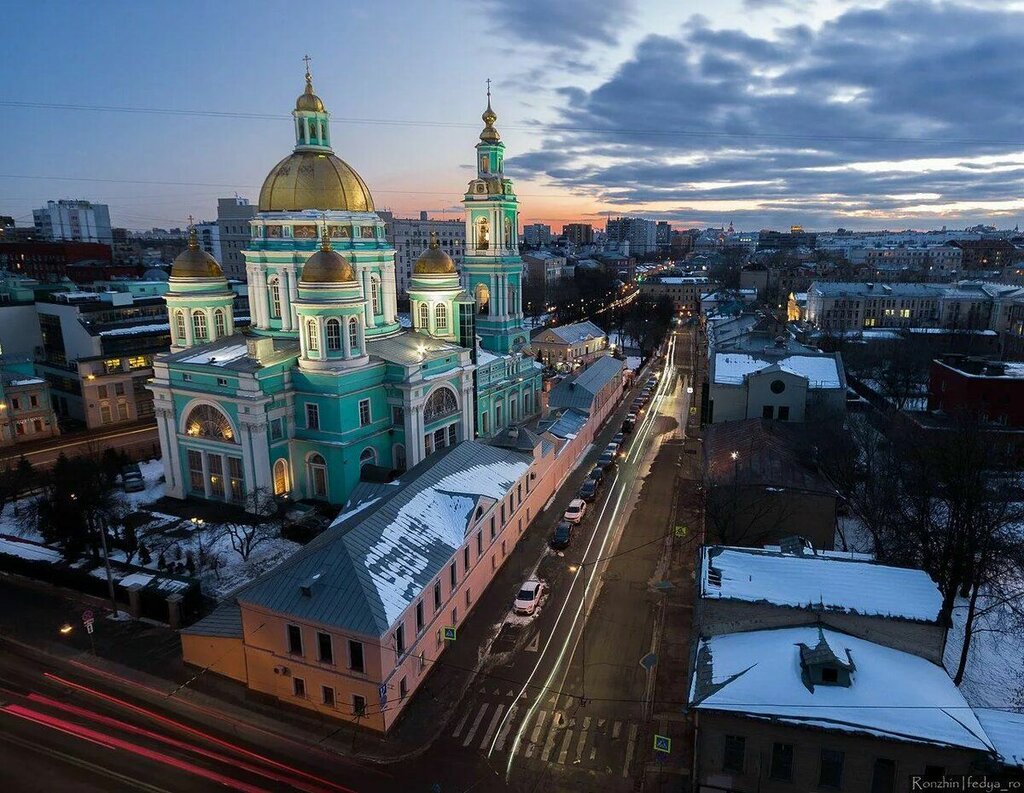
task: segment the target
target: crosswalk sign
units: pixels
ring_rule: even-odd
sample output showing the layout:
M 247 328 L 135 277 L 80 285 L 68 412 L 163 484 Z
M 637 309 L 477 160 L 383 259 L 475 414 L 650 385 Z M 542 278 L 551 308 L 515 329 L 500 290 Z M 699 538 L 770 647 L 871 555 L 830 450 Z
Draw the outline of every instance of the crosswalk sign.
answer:
M 654 751 L 667 754 L 671 752 L 671 738 L 667 736 L 655 735 L 654 738 Z
M 443 629 L 443 639 L 447 641 L 456 641 L 456 626 L 444 626 Z

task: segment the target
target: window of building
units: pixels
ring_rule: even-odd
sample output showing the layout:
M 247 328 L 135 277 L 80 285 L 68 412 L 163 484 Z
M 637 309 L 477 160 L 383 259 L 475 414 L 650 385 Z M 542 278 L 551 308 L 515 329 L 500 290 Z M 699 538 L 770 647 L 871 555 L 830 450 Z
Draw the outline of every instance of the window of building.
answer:
M 418 635 L 423 629 L 425 624 L 424 613 L 424 605 L 422 599 L 416 603 L 415 611 L 416 631 Z
M 305 698 L 306 694 L 305 681 L 303 678 L 295 677 L 293 679 L 293 693 L 295 697 Z
M 764 405 L 762 411 L 762 418 L 767 419 L 774 419 L 774 406 L 768 405 Z
M 448 326 L 448 321 L 447 306 L 443 303 L 438 303 L 435 307 L 435 326 L 437 330 L 445 330 Z
M 32 419 L 33 428 L 36 433 L 42 432 L 43 428 L 43 424 L 42 419 L 38 418 Z
M 124 421 L 128 420 L 129 416 L 129 412 L 127 403 L 122 401 L 117 404 L 117 412 L 119 421 Z
M 315 352 L 319 351 L 319 337 L 317 319 L 306 319 L 307 350 L 310 352 Z
M 478 531 L 476 534 L 477 558 L 481 557 L 483 552 L 483 544 L 482 531 Z
M 354 352 L 358 351 L 358 321 L 355 317 L 349 320 L 348 326 L 349 334 L 350 350 Z
M 433 602 L 435 614 L 440 609 L 442 602 L 441 586 L 440 581 L 435 581 L 433 589 Z
M 352 699 L 353 715 L 357 717 L 364 717 L 366 714 L 366 699 L 362 696 L 353 694 Z
M 886 758 L 877 758 L 874 763 L 872 776 L 871 793 L 894 793 L 895 789 L 895 783 L 896 765 L 893 760 Z
M 371 299 L 372 311 L 375 316 L 381 314 L 380 299 L 381 286 L 379 280 L 374 277 L 371 281 Z
M 452 424 L 448 426 L 447 433 L 447 443 L 449 446 L 457 444 L 457 424 Z
M 399 691 L 400 699 L 405 699 L 408 694 L 408 689 L 407 680 L 404 676 L 400 681 L 399 687 Z
M 186 323 L 184 311 L 177 311 L 175 314 L 175 335 L 178 340 L 184 341 L 186 337 Z
M 471 591 L 468 587 L 465 591 L 465 601 L 467 609 L 467 612 L 471 604 Z
M 102 399 L 106 399 L 108 396 L 108 385 L 100 385 L 97 389 L 98 398 Z M 15 410 L 20 409 L 20 404 L 18 398 L 12 398 L 12 405 Z
M 419 328 L 425 330 L 429 328 L 429 305 L 425 302 L 421 302 L 418 307 L 419 319 Z
M 326 342 L 328 351 L 338 351 L 342 349 L 341 334 L 341 328 L 340 321 L 334 317 L 326 321 L 325 330 Z
M 377 452 L 371 447 L 367 447 L 360 455 L 359 465 L 361 470 L 368 465 L 376 465 L 377 461 Z
M 199 311 L 193 312 L 193 328 L 195 341 L 205 341 L 208 337 L 207 321 L 205 313 Z
M 289 487 L 287 462 L 283 459 L 278 459 L 275 463 L 273 468 L 274 484 L 274 494 L 278 496 L 285 495 L 288 491 Z M 233 479 L 232 484 L 232 491 L 235 492 L 235 483 Z
M 371 422 L 371 418 L 370 399 L 364 399 L 359 401 L 359 407 L 358 405 L 360 426 L 368 426 Z
M 490 537 L 493 541 L 496 537 L 496 524 L 495 517 L 492 515 L 490 519 Z
M 726 735 L 725 738 L 722 767 L 724 771 L 728 771 L 736 773 L 742 773 L 744 766 L 745 744 L 745 736 Z
M 335 692 L 332 687 L 324 685 L 322 688 L 322 703 L 328 707 L 335 707 Z
M 770 383 L 770 390 L 775 394 L 780 394 L 784 392 L 786 388 L 786 385 L 784 381 L 780 379 L 776 379 Z
M 283 421 L 281 417 L 272 419 L 270 420 L 270 434 L 272 440 L 280 440 L 283 436 Z
M 470 568 L 470 554 L 469 547 L 465 546 L 463 549 L 464 573 L 467 576 Z
M 395 405 L 391 407 L 392 417 L 392 423 L 396 425 L 404 425 L 404 407 Z
M 450 591 L 454 592 L 457 586 L 457 567 L 456 562 L 453 561 L 450 566 L 449 570 L 450 586 Z
M 404 625 L 399 625 L 394 634 L 394 642 L 396 654 L 396 665 L 400 662 L 405 653 L 406 649 L 404 631 Z
M 329 633 L 317 631 L 318 656 L 320 663 L 330 664 L 334 664 L 332 639 Z
M 217 385 L 221 387 L 226 387 L 228 386 L 228 382 L 227 378 L 218 377 L 217 380 Z
M 791 781 L 792 776 L 793 753 L 794 749 L 793 744 L 777 743 L 773 743 L 770 771 L 770 778 L 774 780 L 785 781 Z
M 187 456 L 189 475 L 190 491 L 197 493 L 204 493 L 204 477 L 202 463 L 202 453 L 196 450 L 188 449 Z
M 309 478 L 311 494 L 312 497 L 316 498 L 327 499 L 327 469 L 325 460 L 321 455 L 314 453 L 308 459 Z
M 287 634 L 288 652 L 292 654 L 299 655 L 303 654 L 301 630 L 299 626 L 292 624 L 287 624 Z
M 281 295 L 279 282 L 275 280 L 271 282 L 270 289 L 270 299 L 271 316 L 275 318 L 281 317 Z
M 365 673 L 363 647 L 363 643 L 349 639 L 348 643 L 349 665 L 349 669 L 358 673 Z
M 778 419 L 785 421 L 789 420 L 790 412 L 789 406 L 780 406 L 778 410 Z
M 820 755 L 819 786 L 839 789 L 842 785 L 844 754 L 841 750 L 822 749 Z
M 226 320 L 224 311 L 221 309 L 216 309 L 214 313 L 214 318 L 215 334 L 218 339 L 227 335 L 226 326 Z
M 30 402 L 30 407 L 38 407 L 38 399 L 37 395 L 33 394 L 29 396 Z M 123 387 L 122 392 L 123 394 Z
M 306 425 L 308 429 L 320 429 L 319 414 L 319 408 L 317 404 L 311 403 L 306 403 Z
M 107 424 L 112 423 L 112 414 L 111 409 L 109 405 L 101 405 L 100 411 L 101 415 L 101 424 Z

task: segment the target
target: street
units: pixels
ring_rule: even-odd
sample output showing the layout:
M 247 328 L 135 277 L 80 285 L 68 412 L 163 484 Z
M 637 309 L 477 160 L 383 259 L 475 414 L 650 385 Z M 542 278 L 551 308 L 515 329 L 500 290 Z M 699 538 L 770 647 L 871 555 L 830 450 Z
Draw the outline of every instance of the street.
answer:
M 71 456 L 87 454 L 94 450 L 112 449 L 122 451 L 133 459 L 147 459 L 159 456 L 158 432 L 155 423 L 144 423 L 108 430 L 74 434 L 16 446 L 8 449 L 0 457 L 0 468 L 16 465 L 23 456 L 37 469 L 50 468 L 60 455 Z

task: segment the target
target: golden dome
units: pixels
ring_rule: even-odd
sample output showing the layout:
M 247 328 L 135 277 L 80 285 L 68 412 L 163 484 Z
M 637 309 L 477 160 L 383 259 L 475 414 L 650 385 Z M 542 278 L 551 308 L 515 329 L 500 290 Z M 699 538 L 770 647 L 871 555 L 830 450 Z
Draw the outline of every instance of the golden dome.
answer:
M 303 265 L 299 283 L 323 283 L 356 282 L 356 275 L 353 267 L 347 258 L 331 248 L 329 236 L 325 227 L 322 238 L 321 248 L 309 257 Z
M 413 268 L 413 274 L 455 274 L 457 270 L 454 262 L 448 254 L 441 249 L 436 232 L 431 232 L 431 241 L 428 248 L 416 261 Z
M 374 211 L 373 199 L 364 181 L 350 166 L 332 153 L 313 151 L 297 151 L 284 158 L 270 172 L 261 188 L 258 208 L 260 212 L 305 210 L 369 212 Z
M 314 93 L 313 88 L 311 75 L 308 69 L 305 75 L 306 84 L 304 92 L 296 99 L 296 110 L 301 111 L 324 112 L 324 105 L 321 99 Z
M 497 118 L 496 114 L 491 107 L 490 86 L 489 88 L 490 80 L 488 80 L 487 101 L 487 107 L 481 117 L 485 124 L 485 128 L 480 134 L 480 140 L 489 143 L 496 143 L 500 141 L 500 135 L 493 125 Z
M 212 278 L 223 277 L 223 271 L 214 257 L 199 247 L 196 230 L 194 226 L 189 229 L 188 247 L 173 260 L 170 276 L 174 278 Z

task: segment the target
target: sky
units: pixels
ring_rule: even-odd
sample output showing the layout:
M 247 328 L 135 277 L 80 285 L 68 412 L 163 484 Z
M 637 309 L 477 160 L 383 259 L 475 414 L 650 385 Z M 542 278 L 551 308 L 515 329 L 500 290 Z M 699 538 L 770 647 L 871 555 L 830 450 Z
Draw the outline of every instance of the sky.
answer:
M 454 0 L 289 5 L 278 2 L 73 3 L 55 0 L 5 9 L 4 93 L 0 100 L 0 211 L 29 226 L 32 209 L 57 198 L 82 198 L 109 204 L 114 225 L 138 228 L 183 226 L 188 215 L 213 219 L 217 197 L 238 194 L 256 201 L 263 178 L 294 144 L 289 114 L 303 86 L 303 55 L 309 54 L 317 92 L 332 114 L 333 147 L 368 183 L 377 206 L 404 215 L 460 216 L 462 191 L 471 175 L 487 77 L 493 79 L 493 101 L 525 222 L 602 224 L 607 216 L 641 215 L 688 227 L 733 224 L 738 228 L 957 228 L 984 222 L 1011 228 L 1024 216 L 1022 111 L 1024 101 L 1024 1 L 964 0 L 960 2 L 827 0 Z

